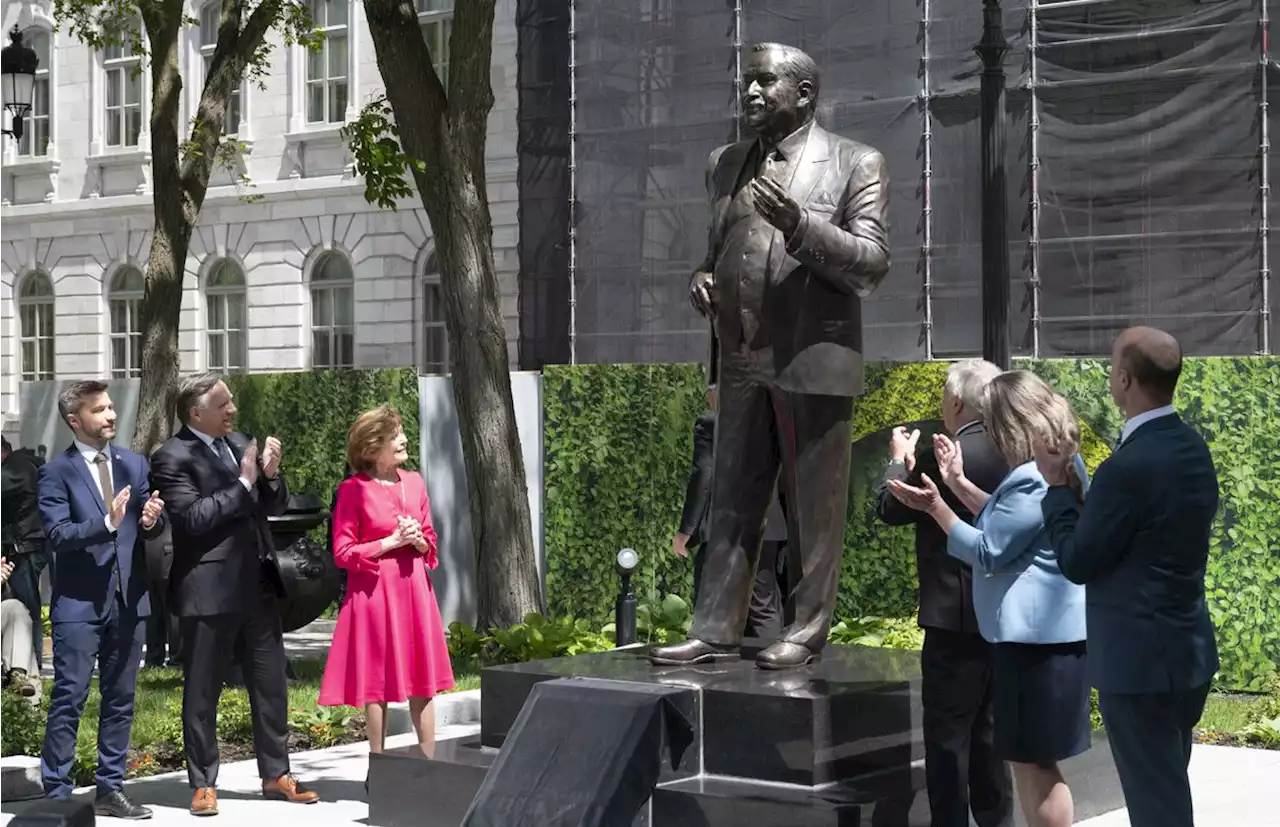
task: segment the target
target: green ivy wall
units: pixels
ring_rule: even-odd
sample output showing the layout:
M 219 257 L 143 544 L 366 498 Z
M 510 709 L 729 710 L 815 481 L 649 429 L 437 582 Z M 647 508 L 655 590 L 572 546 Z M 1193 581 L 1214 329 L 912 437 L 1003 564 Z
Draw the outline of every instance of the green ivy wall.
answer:
M 640 551 L 639 588 L 644 592 L 689 594 L 693 565 L 670 554 L 670 540 L 678 522 L 691 456 L 692 422 L 705 406 L 701 368 L 694 365 L 593 365 L 548 367 L 544 372 L 546 545 L 548 603 L 553 614 L 606 621 L 618 583 L 612 561 L 618 549 L 630 546 Z M 1209 442 L 1219 471 L 1224 500 L 1215 533 L 1207 585 L 1222 652 L 1224 684 L 1259 690 L 1280 662 L 1280 387 L 1280 358 L 1188 359 L 1176 406 Z M 857 406 L 853 432 L 853 467 L 838 616 L 902 616 L 915 612 L 915 567 L 910 529 L 890 529 L 874 520 L 873 500 L 889 429 L 906 421 L 934 429 L 946 363 L 869 365 L 865 393 Z M 1092 470 L 1105 458 L 1123 423 L 1107 393 L 1107 363 L 1102 360 L 1052 360 L 1019 364 L 1040 374 L 1071 399 L 1086 426 L 1083 455 Z

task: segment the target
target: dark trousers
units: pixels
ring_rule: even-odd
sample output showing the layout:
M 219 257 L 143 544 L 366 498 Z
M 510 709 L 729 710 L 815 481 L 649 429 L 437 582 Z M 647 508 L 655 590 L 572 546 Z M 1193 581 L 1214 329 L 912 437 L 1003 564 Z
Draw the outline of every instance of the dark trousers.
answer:
M 746 622 L 760 553 L 764 521 L 776 485 L 781 485 L 781 496 L 786 505 L 789 569 L 795 580 L 787 599 L 795 618 L 782 632 L 781 639 L 818 651 L 825 645 L 832 619 L 843 551 L 849 478 L 852 398 L 793 393 L 772 385 L 772 356 L 768 351 L 724 350 L 721 355 L 713 485 L 703 574 L 690 636 L 698 640 L 729 646 L 740 644 Z
M 250 702 L 253 727 L 253 740 L 260 777 L 272 780 L 289 772 L 287 741 L 287 721 L 288 707 L 285 653 L 277 599 L 270 586 L 261 584 L 258 601 L 249 613 L 186 617 L 181 618 L 182 634 L 185 650 L 184 664 L 183 728 L 189 783 L 192 788 L 215 787 L 219 768 L 219 751 L 216 730 L 216 710 L 223 685 L 233 659 L 237 636 L 243 632 L 245 643 L 244 679 Z
M 1192 747 L 1192 731 L 1203 713 L 1210 687 L 1208 683 L 1194 689 L 1180 692 L 1132 694 L 1099 693 L 1099 706 L 1124 794 L 1132 827 L 1193 827 L 1193 808 L 1188 769 Z
M 32 622 L 32 643 L 37 663 L 43 665 L 43 639 L 42 602 L 40 588 L 41 573 L 50 562 L 50 554 L 43 539 L 26 540 L 23 545 L 34 550 L 8 558 L 15 566 L 9 580 L 9 586 L 12 596 L 20 601 L 28 609 Z
M 146 620 L 146 665 L 151 666 L 163 666 L 166 662 L 177 665 L 182 659 L 182 648 L 179 618 L 173 612 L 167 592 L 167 583 L 153 584 L 150 590 L 152 613 Z
M 927 791 L 930 804 L 932 827 L 970 827 L 970 809 L 978 827 L 1010 827 L 1013 823 L 1012 781 L 1006 764 L 996 755 L 993 746 L 993 667 L 991 646 L 978 635 L 927 627 L 921 659 L 922 683 L 923 731 L 925 746 Z
M 52 798 L 71 797 L 73 786 L 70 775 L 74 760 L 78 728 L 88 694 L 95 663 L 98 668 L 101 699 L 98 732 L 98 765 L 95 780 L 99 795 L 122 789 L 130 740 L 137 677 L 142 647 L 142 622 L 134 612 L 123 607 L 118 596 L 112 601 L 105 620 L 88 622 L 64 621 L 52 625 L 54 680 L 41 759 L 41 773 L 45 793 Z
M 779 639 L 783 627 L 782 598 L 782 586 L 778 571 L 780 555 L 786 544 L 778 541 L 765 541 L 762 545 L 743 636 L 772 640 Z M 694 553 L 693 601 L 696 606 L 702 574 L 704 556 L 703 552 L 704 546 L 700 546 Z

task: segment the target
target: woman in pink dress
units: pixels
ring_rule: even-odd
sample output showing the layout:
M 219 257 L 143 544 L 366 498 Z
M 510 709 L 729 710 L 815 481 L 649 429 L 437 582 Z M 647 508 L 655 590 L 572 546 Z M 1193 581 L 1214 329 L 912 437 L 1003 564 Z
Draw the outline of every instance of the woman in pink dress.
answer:
M 455 686 L 444 631 L 429 572 L 438 565 L 437 547 L 424 480 L 418 473 L 398 469 L 407 458 L 407 442 L 400 417 L 387 405 L 361 414 L 349 429 L 347 455 L 353 475 L 340 484 L 333 516 L 333 551 L 336 564 L 348 571 L 347 591 L 339 613 L 317 703 L 327 706 L 347 705 L 365 708 L 371 753 L 383 751 L 387 703 L 409 701 L 412 720 L 424 755 L 433 755 L 435 736 L 433 696 Z

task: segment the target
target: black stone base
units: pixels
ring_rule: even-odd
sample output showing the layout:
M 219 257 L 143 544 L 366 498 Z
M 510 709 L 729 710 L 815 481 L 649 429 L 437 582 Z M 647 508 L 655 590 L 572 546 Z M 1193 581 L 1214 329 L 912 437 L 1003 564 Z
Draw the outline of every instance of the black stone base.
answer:
M 425 760 L 415 746 L 372 757 L 369 824 L 375 827 L 458 827 L 535 683 L 563 677 L 587 677 L 686 687 L 696 691 L 696 741 L 678 770 L 664 772 L 651 798 L 636 817 L 633 827 L 763 827 L 774 824 L 804 827 L 928 827 L 920 729 L 918 654 L 860 647 L 829 647 L 816 665 L 788 672 L 770 673 L 757 669 L 751 659 L 757 646 L 749 646 L 740 660 L 687 668 L 653 667 L 640 647 L 592 655 L 491 668 L 482 673 L 482 736 L 441 743 L 434 760 Z M 1073 793 L 1078 821 L 1125 806 L 1106 739 L 1097 733 L 1093 749 L 1061 766 Z M 1019 811 L 1016 824 L 1026 825 Z

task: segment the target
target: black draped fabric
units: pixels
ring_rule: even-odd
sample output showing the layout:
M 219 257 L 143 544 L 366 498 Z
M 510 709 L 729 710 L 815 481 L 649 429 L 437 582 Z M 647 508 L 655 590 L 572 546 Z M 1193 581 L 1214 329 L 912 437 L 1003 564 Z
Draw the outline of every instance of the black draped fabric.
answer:
M 463 821 L 463 827 L 629 827 L 658 782 L 664 765 L 679 768 L 685 751 L 693 742 L 692 691 L 688 689 L 586 678 L 565 678 L 539 683 L 531 692 Z

